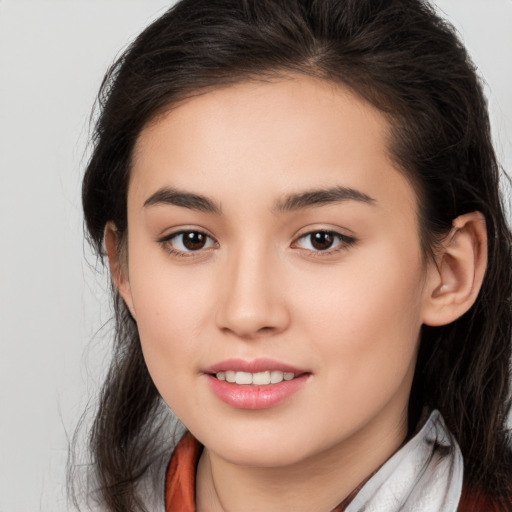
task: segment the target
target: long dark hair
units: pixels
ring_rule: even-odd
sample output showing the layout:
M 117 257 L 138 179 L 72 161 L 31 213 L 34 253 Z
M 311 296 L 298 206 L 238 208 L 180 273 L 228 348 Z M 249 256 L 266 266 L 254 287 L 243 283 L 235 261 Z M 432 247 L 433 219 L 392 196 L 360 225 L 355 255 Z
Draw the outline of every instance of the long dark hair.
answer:
M 426 255 L 451 228 L 454 219 L 465 212 L 480 211 L 486 218 L 488 233 L 488 265 L 482 289 L 474 306 L 463 317 L 444 327 L 424 327 L 410 404 L 410 416 L 415 418 L 418 407 L 424 404 L 440 410 L 464 455 L 466 486 L 512 503 L 512 457 L 506 419 L 510 408 L 510 373 L 512 338 L 512 279 L 511 236 L 500 201 L 499 168 L 492 145 L 486 102 L 474 66 L 451 26 L 437 16 L 429 4 L 420 0 L 182 0 L 144 31 L 110 69 L 103 82 L 99 98 L 99 114 L 93 140 L 94 149 L 83 180 L 83 203 L 89 239 L 101 257 L 105 223 L 113 220 L 123 241 L 127 228 L 126 198 L 132 150 L 142 127 L 180 100 L 212 88 L 247 80 L 261 80 L 295 72 L 344 85 L 385 113 L 391 125 L 390 152 L 400 170 L 410 179 L 419 197 L 422 244 Z M 101 499 L 111 511 L 144 510 L 136 485 L 163 451 L 157 434 L 166 428 L 165 409 L 144 363 L 135 322 L 113 287 L 116 322 L 116 341 L 111 367 L 101 393 L 98 410 L 90 436 L 90 450 Z

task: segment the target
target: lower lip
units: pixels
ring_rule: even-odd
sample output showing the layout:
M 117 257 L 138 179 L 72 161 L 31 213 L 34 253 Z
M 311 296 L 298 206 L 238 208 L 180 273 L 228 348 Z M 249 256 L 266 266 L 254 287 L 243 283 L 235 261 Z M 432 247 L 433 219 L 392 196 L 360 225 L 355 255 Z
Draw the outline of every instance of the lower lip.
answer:
M 279 404 L 299 390 L 308 380 L 310 374 L 303 374 L 291 380 L 269 385 L 239 385 L 220 380 L 210 375 L 206 375 L 208 384 L 216 396 L 221 400 L 234 408 L 256 410 L 270 408 Z

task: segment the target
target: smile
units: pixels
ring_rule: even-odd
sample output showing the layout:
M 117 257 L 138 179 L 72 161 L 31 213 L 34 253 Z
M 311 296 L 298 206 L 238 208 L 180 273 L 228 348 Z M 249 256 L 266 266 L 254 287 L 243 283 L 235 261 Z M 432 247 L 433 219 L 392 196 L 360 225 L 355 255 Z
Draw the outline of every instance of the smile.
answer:
M 216 397 L 226 404 L 237 409 L 248 409 L 255 410 L 271 408 L 285 402 L 305 386 L 312 376 L 310 371 L 300 369 L 278 361 L 267 359 L 259 359 L 248 361 L 240 359 L 232 359 L 218 363 L 203 370 L 203 374 L 210 389 Z
M 276 384 L 285 381 L 289 381 L 295 378 L 296 374 L 292 372 L 285 372 L 277 370 L 270 371 L 270 370 L 254 373 L 239 371 L 227 370 L 229 371 L 220 371 L 215 374 L 216 378 L 221 381 L 226 381 L 230 383 L 235 383 L 241 385 L 265 385 Z

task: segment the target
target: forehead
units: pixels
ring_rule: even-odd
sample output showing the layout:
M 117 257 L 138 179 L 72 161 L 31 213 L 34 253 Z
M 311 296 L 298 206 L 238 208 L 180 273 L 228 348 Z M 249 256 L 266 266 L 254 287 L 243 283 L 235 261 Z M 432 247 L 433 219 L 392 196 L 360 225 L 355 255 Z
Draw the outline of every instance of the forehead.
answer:
M 398 181 L 406 193 L 410 205 L 416 201 L 412 189 L 397 169 L 388 152 L 389 123 L 383 114 L 348 89 L 326 81 L 303 76 L 291 76 L 268 82 L 245 82 L 199 94 L 174 106 L 143 129 L 136 143 L 131 180 L 137 190 L 145 190 L 147 194 L 163 185 L 188 189 L 192 184 L 195 192 L 211 196 L 212 191 L 231 191 L 234 182 L 240 187 L 267 196 L 310 188 L 338 186 L 367 187 L 366 193 L 372 197 L 372 189 L 379 189 L 379 193 L 393 193 Z

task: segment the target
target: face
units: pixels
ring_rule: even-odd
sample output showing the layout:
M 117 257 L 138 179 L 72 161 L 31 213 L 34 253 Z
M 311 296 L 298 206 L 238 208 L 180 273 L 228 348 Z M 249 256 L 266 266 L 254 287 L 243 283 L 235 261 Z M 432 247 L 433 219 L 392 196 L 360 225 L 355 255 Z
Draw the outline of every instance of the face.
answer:
M 143 130 L 137 142 L 128 195 L 128 258 L 119 287 L 136 320 L 148 369 L 162 397 L 185 425 L 210 451 L 233 463 L 257 466 L 283 466 L 335 451 L 396 449 L 405 435 L 407 408 L 425 302 L 426 265 L 421 255 L 415 191 L 391 161 L 387 147 L 388 124 L 382 114 L 344 89 L 314 79 L 296 76 L 269 83 L 242 83 L 188 99 Z

